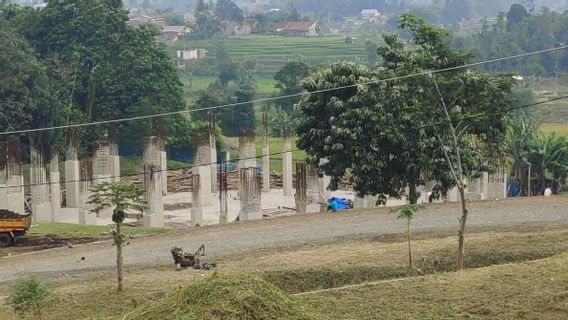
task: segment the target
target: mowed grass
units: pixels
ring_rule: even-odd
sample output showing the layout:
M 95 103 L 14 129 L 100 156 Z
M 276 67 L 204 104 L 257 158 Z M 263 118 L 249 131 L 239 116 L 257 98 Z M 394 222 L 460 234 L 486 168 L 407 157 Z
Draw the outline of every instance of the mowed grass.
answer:
M 560 255 L 535 262 L 496 266 L 434 276 L 410 278 L 399 281 L 390 281 L 340 290 L 335 290 L 302 295 L 302 301 L 313 306 L 316 310 L 333 319 L 399 319 L 403 320 L 424 319 L 566 319 L 568 314 L 568 252 Z
M 61 237 L 94 237 L 107 236 L 112 234 L 110 226 L 94 226 L 60 223 L 56 223 L 34 222 L 28 234 L 30 236 L 40 236 L 55 235 Z M 168 232 L 172 230 L 171 228 L 153 228 L 139 227 L 123 226 L 122 230 L 123 230 L 125 234 L 132 235 L 140 235 L 159 234 Z
M 560 312 L 566 312 L 568 263 L 568 232 L 565 225 L 544 227 L 516 227 L 481 229 L 472 228 L 467 236 L 466 259 L 469 269 L 459 273 L 422 270 L 426 277 L 408 277 L 407 271 L 406 241 L 403 234 L 364 239 L 341 240 L 307 245 L 249 251 L 215 258 L 219 265 L 217 272 L 225 274 L 251 274 L 272 283 L 285 292 L 294 293 L 400 278 L 399 282 L 384 282 L 352 289 L 303 294 L 299 298 L 330 319 L 458 319 L 469 318 L 515 319 L 559 319 Z M 172 261 L 168 266 L 141 270 L 129 270 L 126 276 L 126 292 L 116 293 L 114 277 L 107 274 L 93 278 L 66 281 L 53 287 L 60 296 L 62 302 L 43 319 L 120 319 L 134 309 L 172 295 L 178 288 L 212 275 L 215 271 L 190 270 L 176 271 Z M 424 266 L 423 260 L 443 264 L 453 261 L 457 241 L 453 230 L 415 233 L 412 241 L 416 266 Z M 6 305 L 0 305 L 0 313 L 8 320 L 17 319 Z M 525 262 L 544 258 L 548 260 L 526 264 Z M 497 267 L 484 268 L 496 264 L 505 264 Z M 521 264 L 505 265 L 512 262 Z

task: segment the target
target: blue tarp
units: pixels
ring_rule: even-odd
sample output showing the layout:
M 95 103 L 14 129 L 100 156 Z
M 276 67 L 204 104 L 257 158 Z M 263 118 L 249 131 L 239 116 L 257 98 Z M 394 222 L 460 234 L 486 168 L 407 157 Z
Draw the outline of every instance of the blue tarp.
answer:
M 347 199 L 345 198 L 331 198 L 329 199 L 328 200 L 328 205 L 331 210 L 335 212 L 342 211 L 347 209 Z

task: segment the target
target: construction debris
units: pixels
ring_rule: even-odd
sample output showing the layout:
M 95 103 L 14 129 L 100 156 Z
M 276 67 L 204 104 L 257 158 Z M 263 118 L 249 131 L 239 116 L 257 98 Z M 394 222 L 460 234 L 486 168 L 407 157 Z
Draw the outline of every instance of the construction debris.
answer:
M 179 270 L 182 268 L 189 268 L 205 270 L 210 270 L 217 267 L 217 264 L 214 262 L 210 262 L 204 261 L 205 253 L 205 248 L 203 243 L 194 254 L 184 252 L 182 248 L 175 246 L 171 249 L 171 252 L 177 269 Z

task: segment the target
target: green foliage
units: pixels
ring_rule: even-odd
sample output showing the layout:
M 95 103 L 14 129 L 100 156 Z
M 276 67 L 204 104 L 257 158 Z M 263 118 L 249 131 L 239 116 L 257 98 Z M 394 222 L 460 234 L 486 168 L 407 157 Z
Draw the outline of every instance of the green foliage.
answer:
M 414 216 L 414 214 L 426 208 L 423 205 L 419 204 L 408 204 L 400 207 L 391 209 L 390 212 L 396 214 L 398 214 L 398 219 L 405 220 L 412 220 Z
M 206 4 L 204 0 L 198 0 L 195 11 L 196 20 L 197 26 L 197 30 L 190 35 L 191 39 L 210 39 L 214 37 L 220 30 L 217 24 L 217 18 L 213 15 L 212 10 L 208 4 Z
M 33 10 L 22 8 L 12 10 L 9 21 L 36 49 L 39 59 L 46 68 L 50 79 L 55 82 L 52 86 L 60 104 L 59 111 L 64 124 L 112 119 L 181 110 L 185 107 L 182 95 L 182 87 L 177 70 L 168 56 L 164 46 L 156 41 L 157 30 L 149 26 L 134 28 L 127 26 L 128 16 L 120 1 L 63 0 L 50 1 L 43 10 Z M 151 124 L 145 121 L 130 122 L 119 130 L 123 143 L 142 145 L 141 136 L 155 134 Z M 85 141 L 100 138 L 105 132 L 106 127 L 90 128 L 84 136 Z
M 242 11 L 232 0 L 217 0 L 216 3 L 214 12 L 217 17 L 221 20 L 236 21 L 241 21 L 245 18 Z
M 171 26 L 175 26 L 184 25 L 184 16 L 173 11 L 169 11 L 163 14 L 162 15 L 162 16 L 167 25 Z
M 385 45 L 377 50 L 383 61 L 373 70 L 358 63 L 337 63 L 318 71 L 304 82 L 304 88 L 310 92 L 337 87 L 354 86 L 348 88 L 306 96 L 299 102 L 299 109 L 302 114 L 297 132 L 299 137 L 298 146 L 307 152 L 312 163 L 318 167 L 320 159 L 328 159 L 327 163 L 320 166 L 320 170 L 332 177 L 331 188 L 336 189 L 340 180 L 348 171 L 353 178 L 355 189 L 360 195 L 377 194 L 400 196 L 406 186 L 411 187 L 408 197 L 412 205 L 419 198 L 415 188 L 425 179 L 439 181 L 441 190 L 446 190 L 459 181 L 451 174 L 455 164 L 456 153 L 452 152 L 446 157 L 450 143 L 451 129 L 449 123 L 457 124 L 458 140 L 462 158 L 461 168 L 467 176 L 489 169 L 486 164 L 500 150 L 506 127 L 505 112 L 510 106 L 509 95 L 513 80 L 507 76 L 494 76 L 463 70 L 441 74 L 431 77 L 416 77 L 384 82 L 378 80 L 462 65 L 470 60 L 470 55 L 453 49 L 450 44 L 450 34 L 410 15 L 402 15 L 400 28 L 411 35 L 411 45 L 402 41 L 395 35 L 384 35 Z
M 13 287 L 12 287 L 9 295 L 7 301 L 14 311 L 21 319 L 42 319 L 42 317 L 48 309 L 54 306 L 58 303 L 58 296 L 45 285 L 40 282 L 35 276 L 28 276 L 19 279 Z
M 116 223 L 122 223 L 125 217 L 126 211 L 131 210 L 143 213 L 146 208 L 146 202 L 144 199 L 144 191 L 140 186 L 121 180 L 121 181 L 113 183 L 104 182 L 96 185 L 91 188 L 92 194 L 89 199 L 88 204 L 94 207 L 90 210 L 94 213 L 98 213 L 106 209 L 113 208 L 113 213 L 112 220 Z
M 456 44 L 460 48 L 472 52 L 480 61 L 552 48 L 568 43 L 568 11 L 560 13 L 544 8 L 537 13 L 529 16 L 521 5 L 513 5 L 508 13 L 506 20 L 504 14 L 500 15 L 496 23 L 491 25 L 486 23 L 479 34 L 470 35 L 456 40 Z M 542 76 L 549 75 L 557 76 L 561 72 L 568 71 L 568 53 L 565 49 L 561 51 L 520 59 L 505 61 L 484 65 L 484 70 L 495 72 L 508 72 L 531 76 Z

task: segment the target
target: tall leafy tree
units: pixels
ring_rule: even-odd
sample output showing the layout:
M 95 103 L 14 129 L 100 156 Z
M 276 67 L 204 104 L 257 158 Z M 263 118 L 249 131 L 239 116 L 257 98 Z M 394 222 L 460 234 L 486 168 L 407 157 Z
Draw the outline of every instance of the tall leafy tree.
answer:
M 311 92 L 338 87 L 343 89 L 316 93 L 305 97 L 298 106 L 301 111 L 298 146 L 306 151 L 315 165 L 319 165 L 319 160 L 325 158 L 329 160 L 319 169 L 332 177 L 331 189 L 335 188 L 343 175 L 348 172 L 353 176 L 356 191 L 361 195 L 372 194 L 400 196 L 408 185 L 408 201 L 414 205 L 419 195 L 415 189 L 427 179 L 438 181 L 442 193 L 456 185 L 460 191 L 462 206 L 458 236 L 459 242 L 456 267 L 462 268 L 465 226 L 468 214 L 464 194 L 464 179 L 491 169 L 490 160 L 499 153 L 506 128 L 505 112 L 510 105 L 508 98 L 513 80 L 507 76 L 492 77 L 468 70 L 458 70 L 432 76 L 404 78 L 405 75 L 458 66 L 470 61 L 469 55 L 453 49 L 450 43 L 450 34 L 410 15 L 403 15 L 400 24 L 401 29 L 410 34 L 412 45 L 408 44 L 391 35 L 384 35 L 385 46 L 378 48 L 382 61 L 376 69 L 370 70 L 358 63 L 338 63 L 319 71 L 304 82 L 306 90 Z M 397 76 L 403 78 L 386 82 L 379 80 Z
M 128 18 L 120 0 L 113 1 L 93 0 L 63 0 L 49 2 L 46 8 L 29 15 L 25 10 L 20 11 L 14 21 L 18 23 L 20 30 L 34 46 L 53 74 L 59 74 L 63 82 L 61 87 L 65 89 L 68 123 L 95 121 L 181 110 L 185 107 L 182 95 L 182 86 L 176 69 L 167 54 L 165 47 L 156 41 L 157 30 L 148 26 L 135 29 L 126 25 Z M 140 143 L 142 135 L 152 134 L 150 122 L 131 122 L 121 130 L 124 142 L 133 143 Z M 92 130 L 89 134 L 92 138 L 102 133 Z
M 221 20 L 237 21 L 241 21 L 245 18 L 242 11 L 232 0 L 217 0 L 214 13 Z

